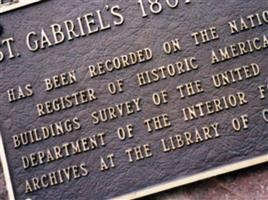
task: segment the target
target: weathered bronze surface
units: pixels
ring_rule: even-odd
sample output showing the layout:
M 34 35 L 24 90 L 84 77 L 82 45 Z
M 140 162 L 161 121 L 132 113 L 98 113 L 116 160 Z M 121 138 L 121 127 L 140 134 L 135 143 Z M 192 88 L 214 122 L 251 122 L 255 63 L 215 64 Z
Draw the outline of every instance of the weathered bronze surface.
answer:
M 4 31 L 1 37 L 0 58 L 1 62 L 0 109 L 0 131 L 2 136 L 15 199 L 80 199 L 135 198 L 267 161 L 268 145 L 267 131 L 268 115 L 267 98 L 267 88 L 268 4 L 265 0 L 240 1 L 231 2 L 194 0 L 188 1 L 160 1 L 82 1 L 68 2 L 61 0 L 56 1 L 50 0 L 1 15 L 1 23 Z

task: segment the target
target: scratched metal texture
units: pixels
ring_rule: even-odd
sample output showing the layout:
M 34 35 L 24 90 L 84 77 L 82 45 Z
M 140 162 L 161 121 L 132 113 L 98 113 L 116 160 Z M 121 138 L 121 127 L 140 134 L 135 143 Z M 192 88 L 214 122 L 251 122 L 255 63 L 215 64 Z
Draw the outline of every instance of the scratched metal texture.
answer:
M 183 5 L 178 9 L 170 10 L 166 8 L 160 15 L 142 18 L 136 1 L 100 1 L 78 0 L 74 1 L 54 0 L 48 0 L 36 5 L 1 15 L 0 21 L 4 28 L 1 38 L 13 36 L 16 40 L 16 47 L 21 52 L 22 56 L 13 60 L 0 63 L 1 70 L 0 99 L 0 130 L 3 136 L 16 199 L 23 200 L 27 198 L 36 199 L 77 199 L 81 200 L 92 199 L 106 199 L 177 179 L 208 170 L 213 168 L 251 158 L 268 153 L 267 124 L 262 120 L 261 112 L 267 105 L 267 101 L 259 101 L 257 86 L 261 84 L 267 83 L 267 50 L 244 56 L 214 66 L 210 64 L 210 49 L 217 49 L 236 42 L 264 34 L 268 34 L 267 25 L 231 37 L 226 23 L 231 20 L 263 10 L 268 7 L 268 0 L 258 0 L 246 1 L 240 0 L 224 2 L 217 0 L 195 0 L 189 5 Z M 50 24 L 59 23 L 66 19 L 73 19 L 88 12 L 104 8 L 106 2 L 112 5 L 119 4 L 126 21 L 121 27 L 115 27 L 110 30 L 92 35 L 59 45 L 59 46 L 33 53 L 26 50 L 25 39 L 26 34 L 31 31 L 39 31 L 42 27 L 47 29 Z M 52 146 L 101 132 L 106 130 L 108 143 L 105 149 L 97 150 L 54 162 L 46 165 L 24 170 L 21 165 L 20 157 L 25 154 L 34 152 Z M 75 116 L 79 117 L 82 127 L 78 133 L 67 135 L 15 150 L 12 145 L 12 136 L 23 131 Z M 248 104 L 241 108 L 237 108 L 194 121 L 185 123 L 180 113 L 180 108 L 202 101 L 241 90 L 247 93 Z M 24 181 L 34 176 L 38 176 L 51 171 L 85 161 L 92 171 L 88 177 L 76 180 L 48 189 L 41 190 L 28 195 L 24 194 L 25 188 Z M 222 136 L 218 139 L 209 141 L 178 150 L 172 153 L 165 154 L 160 151 L 160 139 L 183 131 L 190 130 L 194 127 L 201 127 L 216 121 L 221 125 L 220 132 Z M 138 65 L 91 80 L 87 73 L 87 66 L 130 51 L 134 51 L 148 46 L 153 50 L 154 56 L 152 61 Z M 170 78 L 143 88 L 137 86 L 135 78 L 136 73 L 173 62 L 180 58 L 195 56 L 198 60 L 200 67 L 199 71 L 189 73 L 176 78 Z M 98 95 L 98 101 L 40 118 L 36 115 L 35 104 L 89 87 L 94 88 Z M 91 123 L 90 113 L 101 108 L 132 99 L 138 96 L 142 96 L 142 113 L 118 119 L 108 123 L 95 126 Z M 261 75 L 249 81 L 245 81 L 220 89 L 212 88 L 209 78 L 212 74 L 254 62 L 258 63 L 261 68 Z M 79 83 L 48 93 L 44 91 L 43 79 L 73 69 L 77 71 Z M 206 92 L 185 100 L 179 99 L 175 89 L 178 84 L 198 79 L 202 80 Z M 143 123 L 145 119 L 165 112 L 169 114 L 173 126 L 166 130 L 148 134 Z M 219 28 L 220 40 L 196 47 L 189 33 L 215 25 Z M 128 163 L 124 150 L 145 143 L 150 143 L 154 154 L 152 158 L 132 164 Z M 33 97 L 11 104 L 7 102 L 6 90 L 27 83 L 32 83 L 35 93 Z M 230 119 L 246 113 L 250 115 L 249 129 L 238 134 L 233 131 L 230 125 Z M 106 173 L 99 172 L 99 156 L 114 152 L 117 160 L 117 167 Z M 127 142 L 119 141 L 115 133 L 117 127 L 128 123 L 133 123 L 135 127 L 135 137 Z M 180 53 L 168 56 L 161 51 L 161 43 L 176 38 L 180 39 L 184 50 Z M 124 94 L 110 97 L 105 88 L 106 84 L 119 78 L 124 78 L 126 83 Z M 151 102 L 151 93 L 166 88 L 171 94 L 168 104 L 160 107 L 153 106 Z

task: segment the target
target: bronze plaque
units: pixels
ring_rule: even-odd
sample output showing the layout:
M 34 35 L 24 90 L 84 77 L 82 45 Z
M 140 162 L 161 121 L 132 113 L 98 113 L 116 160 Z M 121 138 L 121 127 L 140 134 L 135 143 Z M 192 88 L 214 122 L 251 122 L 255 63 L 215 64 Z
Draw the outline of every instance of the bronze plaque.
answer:
M 32 1 L 36 3 L 8 12 L 3 12 L 10 6 L 15 9 L 18 2 L 1 5 L 0 77 L 0 107 L 1 157 L 4 167 L 10 198 L 18 200 L 55 199 L 134 199 L 203 179 L 268 161 L 268 106 L 267 102 L 268 90 L 268 52 L 268 0 L 233 1 L 209 0 L 165 0 L 103 1 L 79 0 L 73 1 L 51 0 L 49 1 Z

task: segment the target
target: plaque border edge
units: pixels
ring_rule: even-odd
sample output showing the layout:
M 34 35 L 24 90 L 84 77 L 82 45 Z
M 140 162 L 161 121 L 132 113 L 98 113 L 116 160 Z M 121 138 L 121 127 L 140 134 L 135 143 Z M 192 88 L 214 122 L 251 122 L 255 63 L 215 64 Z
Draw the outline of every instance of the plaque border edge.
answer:
M 124 200 L 135 199 L 144 197 L 171 189 L 182 186 L 199 181 L 214 177 L 220 175 L 246 168 L 254 166 L 260 164 L 268 162 L 268 154 L 263 154 L 265 155 L 258 156 L 248 159 L 240 161 L 234 163 L 212 168 L 196 174 L 187 176 L 163 183 L 152 185 L 140 190 L 135 191 L 118 196 L 110 198 L 110 200 Z M 3 141 L 1 132 L 0 135 L 0 159 L 2 163 L 3 170 L 5 182 L 7 190 L 9 200 L 15 200 L 15 197 L 11 178 L 9 169 Z
M 157 193 L 192 183 L 203 180 L 220 175 L 235 171 L 249 167 L 268 162 L 268 153 L 263 155 L 259 156 L 229 164 L 214 168 L 182 178 L 175 179 L 175 180 L 150 186 L 146 188 L 132 192 L 126 194 L 111 198 L 111 200 L 118 200 L 135 199 L 140 198 Z M 2 164 L 5 182 L 7 190 L 9 200 L 15 200 L 15 197 L 11 178 L 7 160 L 5 150 L 1 132 L 0 134 L 0 159 Z
M 258 156 L 248 159 L 230 164 L 224 165 L 219 167 L 215 167 L 205 171 L 181 178 L 178 178 L 172 181 L 170 181 L 163 183 L 158 184 L 139 190 L 129 193 L 115 197 L 111 198 L 111 200 L 125 200 L 141 198 L 150 195 L 161 192 L 178 187 L 182 186 L 199 181 L 214 177 L 220 175 L 246 168 L 254 166 L 260 164 L 268 162 L 268 154 L 263 154 L 265 155 Z
M 0 158 L 2 165 L 4 176 L 6 187 L 8 195 L 8 199 L 11 200 L 15 200 L 15 197 L 12 183 L 10 175 L 10 173 L 9 169 L 6 155 L 5 151 L 5 147 L 3 141 L 3 140 L 1 132 L 0 133 Z
M 20 2 L 9 5 L 2 5 L 0 8 L 0 14 L 4 14 L 3 13 L 11 11 L 17 9 L 27 6 L 31 4 L 36 3 L 41 1 L 43 0 L 28 0 L 25 2 Z

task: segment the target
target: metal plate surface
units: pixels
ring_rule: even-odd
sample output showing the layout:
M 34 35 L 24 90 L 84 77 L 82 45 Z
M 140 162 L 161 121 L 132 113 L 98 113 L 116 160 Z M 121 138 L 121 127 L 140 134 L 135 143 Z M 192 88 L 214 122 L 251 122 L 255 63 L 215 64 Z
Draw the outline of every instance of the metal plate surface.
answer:
M 2 27 L 0 54 L 0 105 L 1 159 L 3 163 L 10 199 L 86 199 L 130 199 L 137 198 L 214 176 L 268 161 L 268 106 L 267 102 L 268 88 L 267 50 L 268 44 L 268 0 L 233 1 L 223 2 L 219 0 L 161 1 L 99 1 L 79 0 L 73 1 L 49 0 L 0 15 L 0 23 Z

